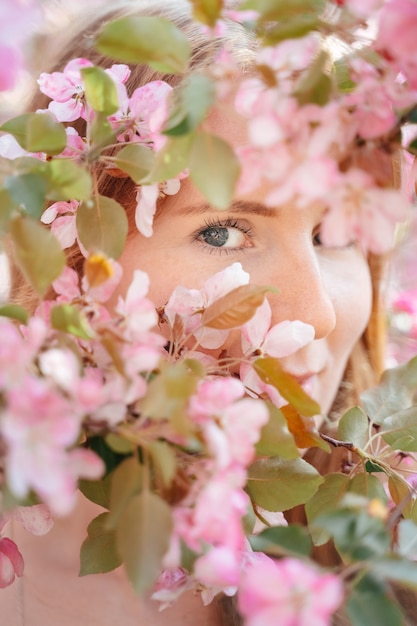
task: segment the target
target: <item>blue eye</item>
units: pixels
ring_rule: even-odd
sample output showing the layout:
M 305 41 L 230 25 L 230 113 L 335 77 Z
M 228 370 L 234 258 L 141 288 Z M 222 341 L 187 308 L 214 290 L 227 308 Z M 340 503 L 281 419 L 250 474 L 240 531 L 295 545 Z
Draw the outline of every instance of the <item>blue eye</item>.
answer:
M 222 247 L 228 242 L 229 238 L 229 229 L 225 227 L 212 227 L 203 231 L 200 236 L 203 241 L 208 245 L 216 247 Z
M 252 246 L 250 231 L 250 227 L 238 220 L 228 218 L 223 221 L 219 219 L 213 220 L 207 220 L 205 228 L 199 229 L 193 236 L 193 240 L 204 244 L 209 250 L 222 249 L 226 252 L 231 252 Z

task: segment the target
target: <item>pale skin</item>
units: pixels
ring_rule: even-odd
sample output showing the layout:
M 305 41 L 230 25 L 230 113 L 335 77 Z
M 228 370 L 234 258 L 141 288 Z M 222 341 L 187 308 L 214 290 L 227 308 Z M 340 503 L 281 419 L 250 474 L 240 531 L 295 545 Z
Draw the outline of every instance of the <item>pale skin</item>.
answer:
M 285 320 L 300 320 L 315 327 L 314 342 L 281 361 L 285 368 L 299 379 L 321 406 L 323 414 L 328 412 L 336 394 L 351 350 L 367 325 L 371 308 L 371 283 L 368 265 L 360 249 L 354 244 L 341 248 L 324 247 L 320 241 L 320 227 L 323 211 L 321 207 L 297 208 L 291 205 L 280 207 L 265 207 L 266 188 L 262 188 L 246 197 L 236 197 L 232 209 L 221 213 L 210 207 L 189 180 L 183 180 L 180 193 L 164 200 L 154 224 L 154 235 L 148 239 L 137 233 L 130 237 L 121 260 L 124 270 L 119 296 L 124 294 L 137 267 L 150 275 L 150 297 L 158 307 L 164 304 L 175 286 L 180 284 L 189 288 L 200 288 L 208 277 L 236 261 L 240 262 L 255 284 L 274 286 L 280 292 L 268 295 L 273 313 L 273 324 Z M 128 626 L 196 626 L 216 626 L 222 623 L 215 603 L 203 609 L 201 600 L 191 594 L 184 596 L 173 609 L 160 613 L 150 600 L 136 597 L 122 569 L 106 574 L 78 578 L 79 548 L 86 535 L 87 522 L 102 511 L 81 497 L 79 505 L 69 518 L 57 521 L 52 531 L 44 537 L 32 537 L 16 525 L 12 535 L 19 545 L 27 564 L 24 578 L 8 589 L 0 591 L 0 614 L 8 626 L 31 626 L 87 624 L 91 626 L 113 626 L 116 622 Z M 244 128 L 227 109 L 212 115 L 209 128 L 235 145 L 245 141 Z M 239 356 L 239 345 L 234 336 L 226 347 L 231 355 Z

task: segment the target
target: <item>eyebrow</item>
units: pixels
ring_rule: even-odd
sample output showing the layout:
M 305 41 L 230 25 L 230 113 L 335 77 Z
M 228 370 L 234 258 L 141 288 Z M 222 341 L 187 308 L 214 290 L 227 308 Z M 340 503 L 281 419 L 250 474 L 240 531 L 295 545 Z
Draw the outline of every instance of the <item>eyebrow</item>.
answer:
M 265 206 L 264 204 L 258 202 L 237 200 L 232 203 L 226 210 L 217 209 L 208 203 L 205 203 L 187 206 L 182 208 L 180 212 L 185 215 L 200 215 L 209 212 L 215 212 L 220 214 L 225 213 L 234 213 L 259 215 L 265 217 L 272 217 L 276 216 L 276 210 Z

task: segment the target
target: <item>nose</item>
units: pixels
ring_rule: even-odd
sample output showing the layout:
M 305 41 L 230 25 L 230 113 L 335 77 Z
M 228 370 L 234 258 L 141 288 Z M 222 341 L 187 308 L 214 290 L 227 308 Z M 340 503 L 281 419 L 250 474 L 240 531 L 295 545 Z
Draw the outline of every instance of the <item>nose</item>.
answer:
M 306 245 L 292 246 L 288 250 L 280 250 L 279 258 L 274 264 L 276 270 L 272 270 L 270 274 L 272 285 L 278 289 L 278 293 L 268 295 L 273 315 L 273 324 L 286 320 L 299 320 L 313 326 L 315 330 L 315 339 L 325 338 L 336 326 L 336 315 L 334 303 L 330 295 L 329 286 L 326 282 L 326 277 L 318 262 L 314 248 L 309 241 Z

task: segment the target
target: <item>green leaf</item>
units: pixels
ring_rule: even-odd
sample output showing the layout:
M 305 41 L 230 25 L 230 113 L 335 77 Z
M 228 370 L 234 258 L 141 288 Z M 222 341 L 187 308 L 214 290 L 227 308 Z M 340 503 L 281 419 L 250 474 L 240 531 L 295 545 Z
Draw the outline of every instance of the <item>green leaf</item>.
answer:
M 411 560 L 416 561 L 417 559 L 417 525 L 413 520 L 404 519 L 399 522 L 397 529 L 397 539 L 396 550 L 399 555 Z
M 343 57 L 336 60 L 333 65 L 333 74 L 335 78 L 338 90 L 343 93 L 348 93 L 352 92 L 355 88 L 355 84 L 352 80 L 350 72 L 350 67 L 347 61 L 348 57 Z
M 136 143 L 135 143 L 124 146 L 118 153 L 115 160 L 115 165 L 121 170 L 129 175 L 135 183 L 139 184 L 148 176 L 153 167 L 155 156 L 151 149 L 143 145 Z
M 148 450 L 153 462 L 155 470 L 161 481 L 164 487 L 169 488 L 175 475 L 177 467 L 177 461 L 175 453 L 172 446 L 163 441 L 153 441 L 148 445 Z
M 110 473 L 106 477 L 100 480 L 91 480 L 79 479 L 78 486 L 82 494 L 92 502 L 106 509 L 110 509 L 110 497 L 111 475 Z
M 312 547 L 311 539 L 306 528 L 298 524 L 292 524 L 288 526 L 279 526 L 266 529 L 258 535 L 250 537 L 249 540 L 253 550 L 265 552 L 269 555 L 273 556 L 292 555 L 306 557 L 310 554 Z
M 108 445 L 103 437 L 96 435 L 98 436 L 89 437 L 86 444 L 87 447 L 97 453 L 97 454 L 104 462 L 106 466 L 106 476 L 114 470 L 120 464 L 126 459 L 126 455 L 117 453 Z
M 281 410 L 271 403 L 267 403 L 270 417 L 267 423 L 263 427 L 261 431 L 260 439 L 256 445 L 256 456 L 280 456 L 285 459 L 291 459 L 298 458 L 300 454 L 294 441 L 294 438 L 288 429 L 288 425 L 285 417 Z
M 171 509 L 162 499 L 148 490 L 144 490 L 141 494 L 134 496 L 130 501 L 120 517 L 116 532 L 118 550 L 124 562 L 128 576 L 137 594 L 141 594 L 152 586 L 162 567 L 162 560 L 168 549 L 173 525 Z
M 116 19 L 106 24 L 97 37 L 95 46 L 99 52 L 125 63 L 146 63 L 154 69 L 161 72 L 175 73 L 183 73 L 187 71 L 190 52 L 190 45 L 185 34 L 170 21 L 162 17 L 144 16 L 129 16 Z
M 120 566 L 122 562 L 117 552 L 115 532 L 110 530 L 106 527 L 106 520 L 109 514 L 105 512 L 94 518 L 87 528 L 88 536 L 81 546 L 80 559 L 80 570 L 79 575 L 84 576 L 90 574 L 103 573 L 111 571 Z
M 213 28 L 221 15 L 221 11 L 223 6 L 223 0 L 190 0 L 193 8 L 193 15 L 194 19 L 205 24 L 211 28 Z
M 137 495 L 141 491 L 142 487 L 143 467 L 133 455 L 120 463 L 110 476 L 111 482 L 109 503 L 110 513 L 107 519 L 107 524 L 108 528 L 115 528 L 121 515 L 127 506 L 133 496 Z
M 417 590 L 417 563 L 408 559 L 403 559 L 399 557 L 393 556 L 392 557 L 378 558 L 372 559 L 371 563 L 377 575 L 388 579 L 409 587 L 414 590 Z
M 123 251 L 128 231 L 128 221 L 124 208 L 114 199 L 103 196 L 97 196 L 91 201 L 82 203 L 77 210 L 76 222 L 78 234 L 82 244 L 90 253 L 100 252 L 112 259 L 117 259 Z
M 127 455 L 131 454 L 135 450 L 136 446 L 130 441 L 121 436 L 117 435 L 113 433 L 109 433 L 105 438 L 107 445 L 114 451 L 120 454 Z
M 190 176 L 192 181 L 213 207 L 223 210 L 227 209 L 231 204 L 240 172 L 240 166 L 239 161 L 232 147 L 221 138 L 206 132 L 201 132 L 196 135 L 191 151 L 190 160 Z
M 7 121 L 0 127 L 0 129 L 13 135 L 20 145 L 26 150 L 30 152 L 43 152 L 50 156 L 60 154 L 66 146 L 67 140 L 64 124 L 56 121 L 54 116 L 48 112 L 40 112 L 36 113 L 27 113 Z
M 413 402 L 413 395 L 417 385 L 417 357 L 413 357 L 410 361 L 397 367 L 386 370 L 383 374 L 379 385 L 362 393 L 361 396 L 361 403 L 372 422 L 379 425 L 383 424 L 385 418 L 390 416 L 404 409 L 408 409 Z
M 322 50 L 312 64 L 297 83 L 294 91 L 294 95 L 297 99 L 300 105 L 312 103 L 324 106 L 329 100 L 332 88 L 332 81 L 330 77 L 326 72 L 326 67 L 329 63 L 329 55 Z
M 400 608 L 392 598 L 388 595 L 386 586 L 382 584 L 379 580 L 368 574 L 362 578 L 358 584 L 353 587 L 346 604 L 346 610 L 352 626 L 368 626 L 372 625 L 385 626 L 404 626 L 404 622 Z
M 192 144 L 194 137 L 193 133 L 176 137 L 169 137 L 162 149 L 156 153 L 152 170 L 149 174 L 142 182 L 144 184 L 150 184 L 171 179 L 188 167 Z
M 8 176 L 4 182 L 4 187 L 8 192 L 14 203 L 25 210 L 28 214 L 36 218 L 40 217 L 45 207 L 45 199 L 47 191 L 47 179 L 41 174 L 28 172 L 18 175 Z
M 206 308 L 202 316 L 201 325 L 204 326 L 221 330 L 235 328 L 240 326 L 250 320 L 254 315 L 257 309 L 263 302 L 266 293 L 273 290 L 269 287 L 250 284 L 239 286 L 217 300 Z
M 319 415 L 321 411 L 319 405 L 311 398 L 306 393 L 295 379 L 283 369 L 278 359 L 270 357 L 257 359 L 253 365 L 256 372 L 265 383 L 273 385 L 285 399 L 299 411 L 303 415 L 308 417 L 311 416 Z
M 381 556 L 389 551 L 391 539 L 382 520 L 378 517 L 373 517 L 363 510 L 353 510 L 345 508 L 321 514 L 312 522 L 311 527 L 312 533 L 316 529 L 324 530 L 332 537 L 337 549 L 346 561 L 365 561 L 377 556 Z
M 81 309 L 73 305 L 67 304 L 60 304 L 53 307 L 51 311 L 51 323 L 53 328 L 76 336 L 85 339 L 92 339 L 95 335 L 85 315 Z
M 256 460 L 248 469 L 248 480 L 247 487 L 250 497 L 256 504 L 269 511 L 283 511 L 304 503 L 313 496 L 323 479 L 317 471 L 308 463 L 302 459 L 284 460 L 277 456 Z
M 164 128 L 164 134 L 176 136 L 188 133 L 196 129 L 205 118 L 209 110 L 215 99 L 216 94 L 214 81 L 207 76 L 201 73 L 193 73 L 187 79 L 180 89 L 175 93 L 174 104 L 174 108 Z
M 316 424 L 314 417 L 306 417 L 301 415 L 298 410 L 294 408 L 290 403 L 280 408 L 287 421 L 288 428 L 294 439 L 295 443 L 298 448 L 303 449 L 314 447 L 318 447 L 328 453 L 332 452 L 331 451 L 330 445 L 322 438 Z
M 364 449 L 369 438 L 369 424 L 367 416 L 362 409 L 356 406 L 351 408 L 344 414 L 339 422 L 338 429 L 339 438 L 343 441 L 353 443 L 357 448 Z
M 82 201 L 86 200 L 90 197 L 92 190 L 92 182 L 91 177 L 86 169 L 71 159 L 59 158 L 49 162 L 49 180 L 50 186 L 48 192 L 48 198 L 54 200 L 60 200 L 65 201 L 74 199 Z
M 325 6 L 325 0 L 248 0 L 239 7 L 242 10 L 257 10 L 260 14 L 260 20 L 265 22 L 285 20 L 291 17 L 309 14 L 320 14 Z
M 23 216 L 13 219 L 10 226 L 10 232 L 14 246 L 16 261 L 22 272 L 35 291 L 43 296 L 54 280 L 59 277 L 65 266 L 65 257 L 60 244 L 51 231 L 37 221 L 30 217 Z
M 114 130 L 109 122 L 106 114 L 98 112 L 93 119 L 89 131 L 89 137 L 91 146 L 88 153 L 88 158 L 90 162 L 92 162 L 98 159 L 103 149 L 109 145 L 114 143 L 117 137 L 118 131 Z
M 24 308 L 18 305 L 14 304 L 6 304 L 1 306 L 0 307 L 0 316 L 5 317 L 21 322 L 22 324 L 26 324 L 28 320 L 29 315 L 28 311 Z
M 410 408 L 389 417 L 384 420 L 383 427 L 382 436 L 385 442 L 389 444 L 393 450 L 410 451 L 417 452 L 417 407 L 414 406 Z
M 294 39 L 303 37 L 312 31 L 319 29 L 321 22 L 317 16 L 305 14 L 307 15 L 299 15 L 292 17 L 290 17 L 284 21 L 278 23 L 272 27 L 267 29 L 264 39 L 265 45 L 274 45 L 288 39 Z
M 345 494 L 347 490 L 349 479 L 347 475 L 340 473 L 332 473 L 324 476 L 324 480 L 314 495 L 306 504 L 305 509 L 309 525 L 311 525 L 318 516 L 335 509 L 341 499 Z M 315 545 L 321 545 L 325 543 L 329 540 L 329 536 L 328 532 L 321 528 L 313 528 L 312 535 Z
M 12 218 L 13 212 L 17 207 L 10 194 L 6 189 L 2 188 L 0 191 L 0 237 L 6 234 L 8 230 L 11 218 Z
M 100 67 L 91 66 L 81 69 L 81 73 L 84 83 L 86 100 L 92 109 L 97 112 L 107 115 L 111 115 L 117 111 L 119 107 L 119 100 L 116 85 L 108 73 Z

